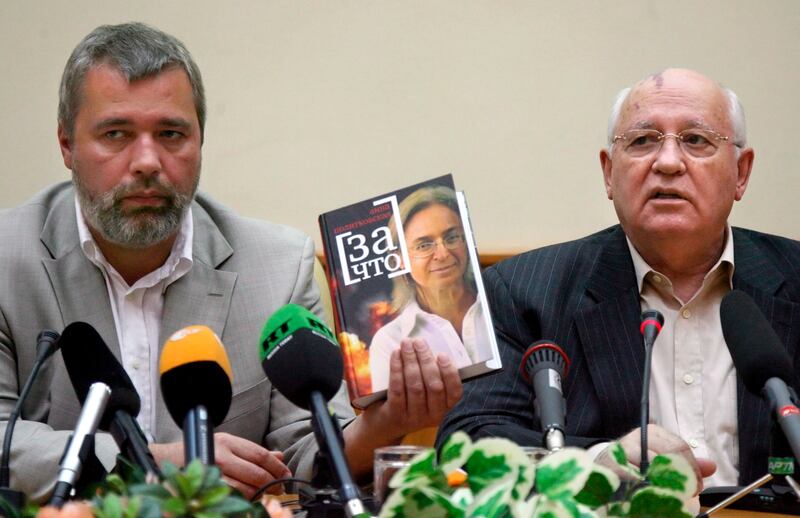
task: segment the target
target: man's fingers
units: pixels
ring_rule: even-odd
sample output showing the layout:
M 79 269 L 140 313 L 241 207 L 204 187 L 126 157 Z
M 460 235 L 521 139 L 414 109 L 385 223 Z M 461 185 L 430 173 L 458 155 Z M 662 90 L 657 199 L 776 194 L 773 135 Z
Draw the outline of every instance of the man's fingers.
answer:
M 291 472 L 283 462 L 283 453 L 281 452 L 268 450 L 256 444 L 246 440 L 242 440 L 231 444 L 230 448 L 232 453 L 245 461 L 256 465 L 267 471 L 276 479 L 291 476 Z
M 445 385 L 442 379 L 437 360 L 433 355 L 427 343 L 422 339 L 415 339 L 413 342 L 418 368 L 421 374 L 424 390 L 424 395 L 428 412 L 433 415 L 443 414 L 446 409 L 446 399 Z
M 656 425 L 649 424 L 648 429 L 648 458 L 652 460 L 657 454 L 677 454 L 683 456 L 694 471 L 697 483 L 697 492 L 703 489 L 703 478 L 711 475 L 716 469 L 716 464 L 708 459 L 699 459 L 695 457 L 690 446 L 681 438 Z M 641 433 L 640 429 L 635 429 L 620 440 L 628 458 L 633 464 L 639 464 L 640 454 L 640 441 Z
M 222 479 L 226 484 L 242 494 L 247 500 L 251 500 L 255 495 L 258 488 L 253 487 L 243 483 L 233 478 L 223 475 Z
M 427 414 L 427 406 L 425 388 L 422 374 L 416 354 L 413 340 L 405 339 L 401 341 L 400 354 L 403 365 L 402 369 L 406 395 L 406 410 L 410 416 L 421 416 Z
M 438 355 L 437 360 L 438 367 L 441 374 L 441 378 L 443 382 L 446 396 L 446 405 L 448 410 L 452 408 L 461 398 L 463 393 L 462 383 L 457 369 L 451 359 L 446 355 Z
M 401 352 L 399 349 L 391 352 L 390 359 L 389 382 L 387 391 L 388 401 L 396 411 L 406 412 L 406 398 L 404 382 L 403 363 L 401 356 Z
M 248 440 L 222 433 L 215 434 L 216 462 L 226 477 L 237 482 L 234 486 L 245 494 L 249 491 L 253 493 L 257 489 L 274 480 L 291 476 L 291 473 L 282 461 L 283 455 L 279 452 L 272 452 Z M 282 492 L 282 485 L 275 485 L 267 491 L 271 493 L 278 494 Z
M 696 458 L 699 469 L 703 479 L 712 475 L 716 472 L 717 466 L 716 462 L 714 460 L 705 458 Z

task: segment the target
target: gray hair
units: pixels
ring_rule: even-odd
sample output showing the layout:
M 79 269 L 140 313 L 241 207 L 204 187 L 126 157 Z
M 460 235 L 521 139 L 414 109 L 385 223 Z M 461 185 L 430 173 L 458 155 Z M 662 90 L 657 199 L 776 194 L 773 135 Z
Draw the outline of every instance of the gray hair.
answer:
M 743 105 L 735 92 L 730 89 L 720 85 L 720 87 L 728 99 L 728 111 L 733 130 L 732 143 L 737 146 L 737 153 L 741 147 L 746 147 L 746 123 Z M 616 129 L 621 113 L 622 107 L 632 90 L 632 87 L 625 87 L 616 96 L 613 103 L 608 121 L 607 134 L 607 147 L 610 152 L 612 147 Z
M 397 242 L 398 238 L 395 228 L 394 219 L 399 215 L 404 229 L 417 213 L 433 205 L 441 205 L 450 209 L 461 219 L 455 192 L 451 187 L 440 185 L 422 187 L 407 196 L 398 204 L 398 214 L 392 217 L 389 226 L 393 242 Z M 393 278 L 392 301 L 392 311 L 396 312 L 401 310 L 410 300 L 416 296 L 416 284 L 410 274 Z M 466 287 L 474 292 L 476 291 L 474 277 L 469 261 L 463 277 Z
M 81 101 L 83 83 L 88 69 L 105 64 L 111 65 L 123 73 L 129 82 L 151 77 L 167 69 L 178 67 L 186 72 L 191 86 L 202 139 L 206 116 L 205 94 L 200 71 L 186 47 L 176 38 L 143 23 L 134 22 L 115 25 L 105 25 L 97 27 L 78 44 L 68 59 L 61 80 L 59 92 L 58 121 L 71 139 L 75 120 Z

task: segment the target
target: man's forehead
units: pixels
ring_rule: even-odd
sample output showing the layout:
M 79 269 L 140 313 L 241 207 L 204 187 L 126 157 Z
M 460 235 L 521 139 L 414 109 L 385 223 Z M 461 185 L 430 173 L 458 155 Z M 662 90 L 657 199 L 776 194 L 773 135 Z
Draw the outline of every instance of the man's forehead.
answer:
M 658 126 L 659 120 L 666 117 L 680 119 L 681 126 L 690 127 L 710 127 L 717 130 L 719 125 L 727 125 L 729 116 L 728 99 L 720 85 L 707 77 L 691 70 L 671 69 L 646 77 L 633 87 L 623 105 L 619 122 L 621 127 L 629 127 L 646 128 Z

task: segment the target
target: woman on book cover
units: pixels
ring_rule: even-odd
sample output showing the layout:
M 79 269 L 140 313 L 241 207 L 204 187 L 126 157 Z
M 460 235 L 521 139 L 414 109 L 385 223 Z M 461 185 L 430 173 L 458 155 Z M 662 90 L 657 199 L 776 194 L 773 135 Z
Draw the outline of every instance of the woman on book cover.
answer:
M 402 338 L 424 338 L 435 354 L 446 353 L 459 369 L 490 357 L 491 351 L 482 354 L 479 345 L 488 343 L 481 305 L 479 301 L 455 194 L 451 188 L 444 186 L 428 186 L 417 190 L 407 196 L 398 206 L 410 260 L 410 273 L 393 279 L 392 308 L 397 316 L 375 333 L 369 351 L 373 391 L 386 389 L 388 385 L 390 356 L 392 351 L 398 348 Z M 389 228 L 393 230 L 396 226 L 390 223 Z

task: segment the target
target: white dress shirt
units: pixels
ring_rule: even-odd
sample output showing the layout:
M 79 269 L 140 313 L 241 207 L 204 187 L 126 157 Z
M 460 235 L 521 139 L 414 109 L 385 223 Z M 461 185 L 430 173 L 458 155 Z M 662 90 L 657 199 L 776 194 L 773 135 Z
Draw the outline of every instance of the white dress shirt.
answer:
M 709 458 L 717 462 L 717 471 L 705 481 L 706 486 L 737 485 L 738 471 L 737 382 L 735 369 L 722 333 L 719 309 L 723 296 L 731 290 L 734 265 L 732 232 L 728 226 L 723 253 L 717 262 L 705 276 L 701 288 L 686 302 L 678 298 L 668 277 L 652 269 L 628 241 L 638 283 L 642 310 L 656 309 L 664 315 L 664 326 L 654 345 L 650 390 L 650 422 L 660 426 L 684 439 L 692 449 L 695 456 Z
M 77 198 L 75 203 L 80 243 L 85 256 L 99 268 L 105 279 L 121 351 L 122 365 L 130 377 L 141 399 L 141 409 L 137 420 L 148 438 L 152 441 L 152 432 L 155 428 L 155 398 L 159 391 L 158 365 L 159 361 L 159 334 L 164 302 L 164 292 L 168 286 L 190 271 L 193 262 L 192 257 L 193 228 L 191 208 L 186 211 L 170 254 L 162 266 L 146 275 L 130 286 L 106 259 L 90 233 Z
M 396 318 L 378 330 L 372 340 L 369 350 L 371 379 L 373 392 L 386 389 L 388 385 L 390 356 L 392 351 L 398 348 L 403 338 L 424 338 L 435 355 L 441 353 L 448 354 L 456 368 L 465 367 L 477 362 L 485 361 L 491 358 L 491 350 L 484 320 L 482 305 L 477 299 L 467 311 L 463 319 L 461 338 L 449 321 L 435 314 L 429 313 L 421 309 L 416 301 L 412 299 Z

